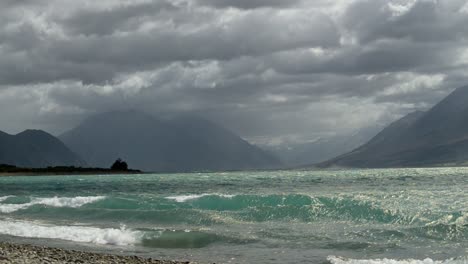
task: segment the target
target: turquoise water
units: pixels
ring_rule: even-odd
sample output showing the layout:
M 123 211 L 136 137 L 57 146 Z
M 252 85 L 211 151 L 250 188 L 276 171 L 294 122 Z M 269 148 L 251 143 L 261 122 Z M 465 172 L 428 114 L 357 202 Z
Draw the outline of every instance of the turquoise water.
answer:
M 443 168 L 439 169 L 410 169 L 258 172 L 133 175 L 9 177 L 0 177 L 0 240 L 16 240 L 81 249 L 81 248 L 171 259 L 192 260 L 206 263 L 467 263 L 468 248 L 468 168 Z

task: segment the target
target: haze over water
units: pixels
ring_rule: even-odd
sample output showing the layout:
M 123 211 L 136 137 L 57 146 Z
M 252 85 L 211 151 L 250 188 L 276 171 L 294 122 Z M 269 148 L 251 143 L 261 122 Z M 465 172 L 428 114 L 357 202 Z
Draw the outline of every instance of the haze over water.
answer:
M 369 263 L 365 260 L 384 259 L 371 263 L 466 263 L 468 251 L 468 168 L 440 168 L 436 169 L 407 169 L 253 172 L 94 176 L 0 177 L 0 233 L 3 239 L 18 240 L 42 244 L 150 256 L 160 259 L 183 259 L 208 263 Z

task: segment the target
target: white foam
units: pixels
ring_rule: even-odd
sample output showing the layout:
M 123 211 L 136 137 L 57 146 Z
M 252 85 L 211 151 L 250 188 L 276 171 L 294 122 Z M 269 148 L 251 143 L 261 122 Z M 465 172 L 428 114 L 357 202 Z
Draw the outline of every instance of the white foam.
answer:
M 388 259 L 381 259 L 365 260 L 349 259 L 340 257 L 330 256 L 326 259 L 333 264 L 466 264 L 468 260 L 466 259 L 461 260 L 453 259 L 438 261 L 440 260 L 434 260 L 427 258 L 423 260 L 409 259 L 404 260 Z
M 192 194 L 194 195 L 183 195 L 166 197 L 166 199 L 175 200 L 175 201 L 180 203 L 185 202 L 191 200 L 195 200 L 203 197 L 210 196 L 217 196 L 225 198 L 231 198 L 235 196 L 235 195 L 217 194 L 196 194 L 198 195 Z
M 0 197 L 0 202 L 2 202 L 8 199 L 8 198 L 15 197 L 10 195 L 8 196 L 6 196 Z
M 33 198 L 29 203 L 19 204 L 0 204 L 0 213 L 9 213 L 28 208 L 34 205 L 44 205 L 54 207 L 66 207 L 77 208 L 82 206 L 86 204 L 92 203 L 107 198 L 104 196 L 90 196 L 86 197 L 75 197 L 71 198 L 65 197 L 40 198 Z
M 70 241 L 86 243 L 103 244 L 123 246 L 137 244 L 143 238 L 143 233 L 138 231 L 127 230 L 124 226 L 119 229 L 109 228 L 101 228 L 81 226 L 52 226 L 40 224 L 32 222 L 18 221 L 6 221 L 0 220 L 0 234 L 9 235 L 18 237 L 58 239 Z
M 208 195 L 206 194 L 202 194 L 200 195 L 184 195 L 174 196 L 166 197 L 166 199 L 173 200 L 180 203 L 183 202 L 190 200 L 194 200 Z

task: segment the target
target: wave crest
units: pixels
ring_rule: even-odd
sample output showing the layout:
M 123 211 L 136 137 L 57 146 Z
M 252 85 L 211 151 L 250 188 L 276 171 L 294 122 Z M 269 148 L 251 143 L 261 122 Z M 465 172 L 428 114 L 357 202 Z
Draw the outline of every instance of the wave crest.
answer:
M 2 202 L 12 197 L 15 197 L 10 195 L 8 196 L 6 196 L 0 197 L 0 202 Z
M 50 239 L 55 239 L 83 243 L 88 243 L 104 245 L 126 246 L 139 245 L 154 248 L 202 248 L 217 242 L 222 242 L 240 244 L 250 243 L 254 239 L 248 238 L 231 237 L 216 234 L 211 232 L 192 230 L 146 229 L 140 229 L 136 230 L 128 229 L 124 226 L 118 228 L 102 228 L 87 226 L 76 226 L 78 225 L 67 226 L 47 225 L 42 223 L 26 221 L 12 220 L 0 220 L 0 234 L 20 237 Z
M 166 197 L 166 199 L 173 200 L 185 207 L 204 210 L 225 211 L 237 212 L 237 216 L 240 216 L 243 220 L 252 221 L 257 221 L 278 220 L 288 218 L 301 220 L 307 222 L 325 218 L 345 220 L 368 221 L 374 221 L 387 223 L 402 222 L 409 222 L 411 218 L 397 212 L 389 210 L 367 201 L 356 200 L 351 198 L 333 198 L 321 196 L 316 197 L 300 194 L 292 194 L 282 195 L 278 194 L 262 195 L 243 194 L 239 195 L 209 194 L 201 194 L 197 195 L 183 195 Z
M 32 222 L 16 221 L 4 221 L 0 220 L 0 233 L 6 235 L 21 237 L 57 239 L 78 242 L 100 244 L 105 244 L 123 246 L 136 244 L 140 239 L 141 241 L 142 233 L 138 231 L 127 230 L 124 226 L 119 229 L 109 228 L 102 228 L 78 226 L 50 226 L 38 224 Z
M 65 197 L 40 198 L 33 198 L 30 202 L 26 203 L 18 204 L 0 204 L 0 213 L 11 213 L 16 211 L 25 209 L 35 205 L 42 205 L 54 207 L 64 207 L 77 208 L 87 204 L 96 202 L 97 201 L 102 200 L 106 198 L 105 196 L 91 196 L 81 197 L 80 196 L 71 198 Z M 3 199 L 6 200 L 7 198 Z
M 186 201 L 195 200 L 203 197 L 212 196 L 226 198 L 232 198 L 236 196 L 234 195 L 216 194 L 194 194 L 192 195 L 184 195 L 172 196 L 166 197 L 166 199 L 173 200 L 179 203 L 188 202 Z

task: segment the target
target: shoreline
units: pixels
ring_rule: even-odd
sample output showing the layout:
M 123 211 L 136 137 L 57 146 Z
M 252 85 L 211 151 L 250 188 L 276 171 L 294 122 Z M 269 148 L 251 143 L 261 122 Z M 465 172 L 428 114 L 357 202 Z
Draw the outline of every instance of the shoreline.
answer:
M 141 172 L 129 172 L 117 171 L 115 172 L 52 172 L 48 173 L 44 172 L 0 172 L 0 177 L 4 177 L 25 176 L 87 176 L 108 175 L 136 175 L 149 174 L 151 173 Z
M 148 264 L 196 264 L 195 262 L 167 260 L 158 260 L 151 258 L 147 258 L 136 256 L 117 255 L 113 254 L 96 253 L 83 251 L 64 249 L 51 247 L 30 245 L 31 244 L 22 244 L 7 242 L 0 242 L 0 264 L 14 264 L 18 263 L 25 264 L 40 264 L 47 263 L 51 264 L 60 263 L 77 263 L 88 264 L 95 263 L 99 264 L 110 263 Z
M 86 167 L 64 166 L 59 166 L 39 168 L 29 168 L 17 167 L 13 165 L 4 164 L 0 164 L 0 176 L 32 176 L 55 175 L 98 175 L 129 174 L 139 174 L 143 173 L 143 171 L 132 169 L 126 169 L 104 168 Z

